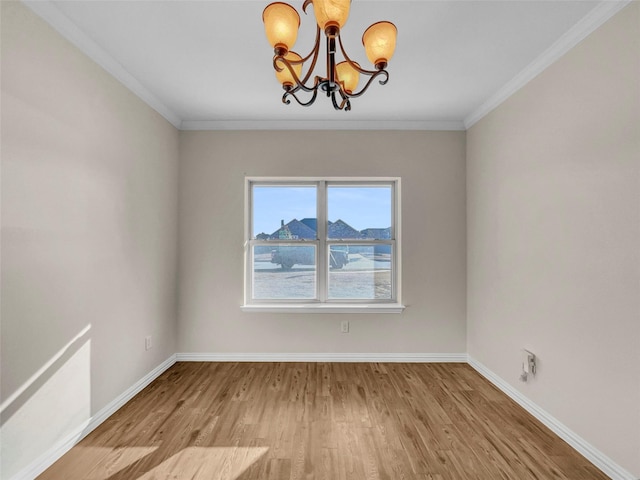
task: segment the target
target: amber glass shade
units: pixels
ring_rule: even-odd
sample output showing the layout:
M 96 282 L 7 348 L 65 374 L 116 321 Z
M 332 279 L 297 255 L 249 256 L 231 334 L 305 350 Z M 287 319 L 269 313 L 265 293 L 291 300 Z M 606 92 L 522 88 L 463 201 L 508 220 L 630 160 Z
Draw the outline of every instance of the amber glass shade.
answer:
M 293 47 L 297 38 L 298 30 L 300 23 L 300 18 L 298 13 L 292 6 L 278 1 L 267 6 L 263 12 L 263 19 L 266 35 L 269 42 L 275 49 L 283 47 L 287 50 Z
M 277 66 L 284 69 L 279 72 L 276 69 L 276 77 L 280 83 L 284 86 L 290 85 L 293 86 L 297 84 L 290 71 L 285 64 L 281 61 L 276 61 Z M 290 62 L 295 61 L 300 61 L 301 58 L 296 52 L 290 51 L 283 57 Z M 291 65 L 299 80 L 301 75 L 302 69 L 302 63 Z
M 323 32 L 328 25 L 336 25 L 340 28 L 342 28 L 346 22 L 349 15 L 349 12 L 351 0 L 312 0 L 313 8 L 317 23 L 320 28 Z
M 371 25 L 364 33 L 362 39 L 368 59 L 375 65 L 382 63 L 387 63 L 393 55 L 395 49 L 397 32 L 395 25 L 389 22 L 383 21 Z
M 346 61 L 342 61 L 336 65 L 336 76 L 339 83 L 341 83 L 343 88 L 345 92 L 350 94 L 354 92 L 357 88 L 359 80 L 359 72 L 352 66 Z M 355 64 L 359 67 L 357 63 Z

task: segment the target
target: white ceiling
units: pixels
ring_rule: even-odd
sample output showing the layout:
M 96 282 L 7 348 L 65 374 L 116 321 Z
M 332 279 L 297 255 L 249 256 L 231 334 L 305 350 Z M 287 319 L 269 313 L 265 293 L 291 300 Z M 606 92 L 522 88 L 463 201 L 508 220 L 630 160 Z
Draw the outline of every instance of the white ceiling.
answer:
M 350 17 L 341 34 L 351 59 L 368 66 L 360 38 L 367 26 L 379 20 L 391 20 L 398 28 L 397 50 L 389 65 L 390 81 L 385 87 L 374 83 L 363 96 L 352 100 L 351 112 L 334 111 L 328 99 L 320 96 L 311 108 L 281 103 L 282 91 L 272 70 L 272 50 L 265 37 L 261 14 L 270 0 L 148 1 L 85 0 L 81 1 L 25 0 L 26 4 L 176 126 L 185 129 L 286 128 L 347 128 L 462 129 L 468 127 L 550 64 L 625 5 L 629 1 L 563 0 L 502 1 L 353 0 Z M 302 0 L 291 2 L 301 14 L 301 26 L 295 50 L 304 55 L 310 51 L 316 30 L 312 10 L 305 16 L 301 11 Z M 324 69 L 323 56 L 317 64 Z

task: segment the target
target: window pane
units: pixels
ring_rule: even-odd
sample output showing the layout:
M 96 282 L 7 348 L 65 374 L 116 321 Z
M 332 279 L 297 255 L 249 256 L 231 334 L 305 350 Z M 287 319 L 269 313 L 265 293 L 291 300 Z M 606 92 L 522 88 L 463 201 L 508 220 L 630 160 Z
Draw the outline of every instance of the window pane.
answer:
M 253 299 L 316 299 L 316 246 L 255 245 L 253 249 Z
M 392 298 L 392 245 L 331 245 L 329 262 L 330 266 L 329 273 L 329 299 L 371 299 L 388 300 Z
M 254 185 L 252 189 L 252 238 L 257 239 L 316 239 L 316 186 L 280 186 Z
M 330 185 L 327 189 L 328 217 L 327 236 L 331 239 L 391 239 L 392 210 L 392 189 L 390 185 L 372 186 L 348 186 Z

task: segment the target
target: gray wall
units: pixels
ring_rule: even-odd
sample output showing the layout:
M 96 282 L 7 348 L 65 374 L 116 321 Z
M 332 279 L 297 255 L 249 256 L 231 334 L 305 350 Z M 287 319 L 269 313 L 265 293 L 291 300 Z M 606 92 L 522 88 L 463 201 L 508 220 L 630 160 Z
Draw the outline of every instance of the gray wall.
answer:
M 465 353 L 466 343 L 465 149 L 465 132 L 336 132 L 332 131 L 262 132 L 182 132 L 180 144 L 180 236 L 179 243 L 180 273 L 179 352 L 261 353 Z M 401 176 L 402 182 L 403 302 L 408 306 L 403 314 L 361 314 L 350 317 L 350 334 L 340 334 L 340 322 L 345 316 L 337 314 L 300 314 L 244 313 L 239 309 L 243 302 L 243 256 L 244 176 Z
M 640 212 L 640 3 L 634 2 L 468 131 L 467 169 L 468 261 L 468 353 L 637 477 L 640 472 Z M 525 384 L 518 382 L 521 348 L 529 348 L 539 356 L 539 372 L 535 380 Z
M 2 418 L 2 478 L 8 478 L 36 459 L 176 351 L 176 306 L 178 131 L 21 4 L 2 1 L 2 122 L 1 145 L 2 167 L 2 232 L 1 243 L 2 281 Z M 152 334 L 153 348 L 145 352 L 144 337 Z

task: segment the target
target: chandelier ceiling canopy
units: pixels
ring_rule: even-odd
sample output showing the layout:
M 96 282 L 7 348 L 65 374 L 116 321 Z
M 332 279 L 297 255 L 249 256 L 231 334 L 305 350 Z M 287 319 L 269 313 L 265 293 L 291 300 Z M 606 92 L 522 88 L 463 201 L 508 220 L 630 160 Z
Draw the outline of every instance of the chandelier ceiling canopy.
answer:
M 349 58 L 342 43 L 340 32 L 348 19 L 351 0 L 305 0 L 301 10 L 306 13 L 307 5 L 312 4 L 316 19 L 317 27 L 315 43 L 310 53 L 304 57 L 291 50 L 296 42 L 300 21 L 299 13 L 291 5 L 281 2 L 272 3 L 264 9 L 263 18 L 267 39 L 274 49 L 273 64 L 277 78 L 285 91 L 281 101 L 288 105 L 292 96 L 301 106 L 310 106 L 316 99 L 319 90 L 325 93 L 330 98 L 335 109 L 347 111 L 351 109 L 350 99 L 361 96 L 376 78 L 380 77 L 378 82 L 383 85 L 388 81 L 387 65 L 395 50 L 397 30 L 393 23 L 386 21 L 377 22 L 367 28 L 363 35 L 362 40 L 367 57 L 374 66 L 375 70 L 367 70 Z M 318 58 L 322 32 L 326 45 L 326 76 L 315 75 L 311 80 Z M 336 55 L 338 46 L 344 60 L 336 64 Z M 358 90 L 361 75 L 367 78 L 362 88 Z M 307 99 L 301 99 L 300 91 L 307 92 Z

